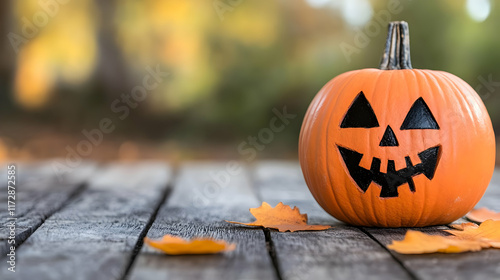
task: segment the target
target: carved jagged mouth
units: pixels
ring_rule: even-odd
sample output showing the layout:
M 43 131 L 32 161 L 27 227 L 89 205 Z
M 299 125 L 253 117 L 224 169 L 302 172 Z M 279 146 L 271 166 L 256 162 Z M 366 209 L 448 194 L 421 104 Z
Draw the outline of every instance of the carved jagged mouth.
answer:
M 441 147 L 440 145 L 426 149 L 418 154 L 421 164 L 413 165 L 409 156 L 405 156 L 406 167 L 399 170 L 395 170 L 395 164 L 394 160 L 388 160 L 387 167 L 387 173 L 380 172 L 381 159 L 375 157 L 372 159 L 371 168 L 366 169 L 358 165 L 364 155 L 350 149 L 337 145 L 337 146 L 350 175 L 362 191 L 365 193 L 372 181 L 381 187 L 380 197 L 398 197 L 398 187 L 408 182 L 409 187 L 412 192 L 416 191 L 413 177 L 423 173 L 431 181 L 434 175 L 440 156 Z

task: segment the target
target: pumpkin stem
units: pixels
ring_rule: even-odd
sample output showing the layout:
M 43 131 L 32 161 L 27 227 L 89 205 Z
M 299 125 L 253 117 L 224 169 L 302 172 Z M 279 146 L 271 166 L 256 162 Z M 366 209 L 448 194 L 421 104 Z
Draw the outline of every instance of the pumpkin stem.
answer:
M 389 22 L 387 41 L 386 42 L 385 48 L 379 68 L 382 70 L 391 70 L 408 69 L 412 69 L 410 54 L 409 31 L 408 23 L 404 21 Z

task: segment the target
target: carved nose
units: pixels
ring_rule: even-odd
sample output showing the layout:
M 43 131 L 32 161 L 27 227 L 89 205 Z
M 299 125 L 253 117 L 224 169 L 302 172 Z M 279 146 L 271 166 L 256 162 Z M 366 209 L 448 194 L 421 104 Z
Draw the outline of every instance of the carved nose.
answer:
M 391 127 L 388 125 L 380 142 L 379 146 L 399 146 L 396 136 L 393 131 Z

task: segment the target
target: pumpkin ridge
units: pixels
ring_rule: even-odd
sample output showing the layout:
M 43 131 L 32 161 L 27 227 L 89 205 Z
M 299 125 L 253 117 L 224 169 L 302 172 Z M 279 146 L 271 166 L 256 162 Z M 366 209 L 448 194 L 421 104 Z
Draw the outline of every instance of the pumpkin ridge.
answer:
M 429 203 L 427 197 L 429 196 L 428 192 L 433 192 L 432 188 L 427 192 L 427 185 L 422 188 L 423 193 L 423 197 L 422 210 L 418 212 L 420 213 L 419 218 L 416 220 L 416 224 L 420 224 L 422 220 L 422 216 L 425 214 L 426 217 L 433 216 L 425 213 Z M 433 86 L 430 84 L 429 80 L 433 78 L 428 72 L 430 70 L 419 70 L 418 72 L 420 76 L 421 81 L 424 81 L 427 86 L 427 90 L 424 92 L 431 92 L 435 93 Z M 440 95 L 444 97 L 444 91 L 438 84 L 437 89 Z M 431 209 L 434 209 L 437 200 L 433 200 Z M 426 142 L 420 130 L 420 136 L 422 142 Z M 431 97 L 432 103 L 435 103 L 434 98 L 435 94 L 432 94 Z M 441 154 L 443 154 L 444 147 L 442 147 Z M 427 104 L 429 107 L 429 98 L 428 98 Z M 428 223 L 428 218 L 426 218 L 426 223 Z M 425 183 L 428 185 L 428 182 Z M 441 116 L 437 116 L 438 118 Z M 441 136 L 440 141 L 441 143 Z
M 468 98 L 466 97 L 463 89 L 467 90 L 470 96 L 474 97 L 475 101 L 481 101 L 476 104 L 481 107 L 481 109 L 479 113 L 482 114 L 483 112 L 487 112 L 486 107 L 483 103 L 481 98 L 475 91 L 472 87 L 460 78 L 459 77 L 452 74 L 440 71 L 436 71 L 439 73 L 445 78 L 449 80 L 452 85 L 458 90 L 460 90 L 460 92 L 464 98 L 463 100 L 467 100 Z M 470 110 L 471 105 L 468 103 L 466 104 L 471 112 L 476 112 L 476 110 Z M 492 120 L 488 118 L 489 127 L 490 126 L 492 126 L 491 121 Z M 475 117 L 478 114 L 474 114 Z
M 464 102 L 467 98 L 455 85 L 455 84 L 444 75 L 438 71 L 433 71 L 431 73 L 441 77 L 443 79 L 439 80 L 435 77 L 433 78 L 442 92 L 442 88 L 441 83 L 443 83 L 446 88 L 452 88 L 454 95 L 450 98 L 456 99 L 460 104 L 460 109 L 466 108 L 467 110 L 467 115 L 472 115 L 468 102 Z M 458 145 L 457 140 L 458 137 L 452 137 L 448 135 L 448 139 L 449 138 L 452 138 L 453 143 L 447 147 L 454 150 L 448 152 L 453 155 L 460 154 L 457 152 L 455 152 L 456 148 L 454 148 Z M 443 90 L 443 97 L 444 95 L 448 101 L 450 97 L 449 95 L 445 95 Z M 437 217 L 431 221 L 435 223 L 440 219 Z M 464 111 L 460 110 L 462 114 Z M 460 96 L 457 96 L 457 92 L 458 94 Z M 459 139 L 462 141 L 464 139 Z M 446 141 L 450 141 L 449 139 Z
M 468 98 L 463 91 L 465 89 L 471 94 L 477 94 L 474 90 L 473 92 L 469 91 L 473 88 L 465 87 L 469 85 L 458 77 L 452 74 L 439 71 L 437 71 L 444 79 L 446 81 L 454 88 L 456 92 L 460 92 L 461 96 L 461 100 L 462 106 L 467 106 L 468 111 L 470 115 L 474 118 L 478 117 L 475 110 L 473 110 L 469 107 L 471 106 L 468 102 L 462 102 Z M 478 192 L 474 192 L 476 195 L 474 200 L 475 202 L 470 207 L 469 212 L 473 208 L 475 204 L 479 201 L 484 194 L 484 190 L 480 196 Z M 486 110 L 483 104 L 481 109 Z M 493 145 L 493 149 L 496 149 L 495 145 Z M 489 125 L 491 126 L 491 120 Z
M 422 219 L 422 216 L 426 208 L 426 200 L 425 198 L 427 194 L 426 195 L 426 190 L 425 186 L 421 186 L 418 190 L 420 193 L 423 198 L 424 196 L 423 202 L 422 202 L 418 212 L 418 218 L 413 220 L 414 222 L 410 225 L 413 226 L 419 224 Z M 425 75 L 423 75 L 422 70 L 418 69 L 417 69 L 413 72 L 415 76 L 415 83 L 418 88 L 415 90 L 416 96 L 411 97 L 411 100 L 415 99 L 421 96 L 420 92 L 424 91 L 426 90 L 422 90 L 421 81 L 425 79 Z M 430 84 L 426 83 L 428 88 L 427 91 L 430 89 Z M 413 141 L 412 139 L 412 143 L 410 143 L 411 147 L 413 145 Z M 421 133 L 420 136 L 422 136 Z
M 467 110 L 470 114 L 470 109 L 466 103 L 467 102 L 463 102 L 466 98 L 463 93 L 459 90 L 445 77 L 438 71 L 427 70 L 422 72 L 427 78 L 428 84 L 430 79 L 437 88 L 443 99 L 450 103 L 451 103 L 450 99 L 457 100 L 460 104 L 460 108 L 467 108 Z M 449 155 L 453 155 L 460 154 L 455 152 L 456 146 L 458 146 L 457 140 L 459 140 L 458 137 L 452 137 L 448 135 L 446 141 L 453 141 L 451 145 L 447 145 L 446 149 Z M 428 222 L 434 224 L 439 223 L 440 218 L 442 217 L 436 216 Z M 452 91 L 454 95 L 446 94 L 443 88 L 453 88 Z M 432 207 L 435 207 L 438 202 L 437 200 L 433 200 Z M 431 197 L 435 197 L 433 190 L 431 190 L 432 193 Z M 437 76 L 443 79 L 437 79 L 436 75 Z M 440 136 L 440 141 L 443 142 Z M 459 96 L 456 95 L 458 92 Z M 462 141 L 464 139 L 459 139 Z
M 414 69 L 416 70 L 410 71 L 410 72 L 417 87 L 417 90 L 415 90 L 415 94 L 416 93 L 420 92 L 420 85 L 418 82 L 418 78 L 417 73 L 422 70 Z M 417 212 L 417 213 L 421 213 L 417 217 L 415 214 L 412 214 L 408 223 L 411 221 L 417 221 L 417 222 L 421 220 L 421 214 L 423 212 L 423 205 L 421 205 L 417 207 L 419 207 L 419 211 L 413 211 L 413 213 Z M 411 90 L 408 84 L 406 74 L 405 77 L 405 83 L 407 86 L 407 90 L 409 94 L 411 94 Z M 415 209 L 415 198 L 413 198 L 412 201 L 411 209 Z M 410 96 L 411 100 L 416 100 L 418 95 L 418 94 L 413 95 L 415 96 Z M 413 226 L 415 225 L 414 223 Z
M 460 96 L 459 102 L 460 102 L 461 107 L 465 107 L 467 110 L 467 114 L 470 115 L 475 115 L 471 109 L 468 103 L 463 101 L 468 100 L 468 98 L 458 87 L 457 89 L 457 85 L 456 81 L 449 79 L 449 75 L 445 75 L 444 73 L 440 73 L 439 71 L 436 71 L 435 75 L 440 75 L 440 77 L 446 81 L 448 81 L 447 82 L 449 86 L 454 88 L 454 92 L 458 93 Z
M 381 215 L 375 215 L 374 220 L 375 222 L 378 218 L 378 216 L 383 217 L 383 224 L 385 225 L 389 224 L 387 222 L 387 209 L 383 207 Z M 391 88 L 391 82 L 395 72 L 391 71 L 386 74 L 390 75 L 386 78 L 387 80 L 387 86 L 386 93 L 388 93 L 390 88 Z M 384 94 L 384 108 L 387 108 L 387 104 L 389 100 L 388 94 Z M 374 143 L 374 142 L 369 139 L 368 144 L 368 145 L 372 145 L 376 147 Z M 373 202 L 370 197 L 370 202 L 373 209 L 375 207 L 374 206 Z M 384 118 L 385 123 L 389 123 L 387 121 L 387 116 L 386 118 L 384 113 L 385 120 Z M 376 144 L 380 141 L 375 141 Z M 381 73 L 385 73 L 382 70 Z M 372 149 L 372 146 L 368 148 Z M 380 196 L 378 199 L 381 200 Z M 378 78 L 380 79 L 380 75 Z M 372 90 L 375 91 L 375 89 Z M 387 158 L 387 153 L 386 156 Z
M 367 206 L 366 208 L 366 203 L 362 203 L 362 201 L 359 202 L 364 206 L 362 208 L 361 206 L 363 213 L 363 217 L 367 216 L 367 211 L 369 215 L 369 220 L 374 221 L 376 220 L 376 212 L 374 211 L 373 204 L 372 196 L 369 196 L 369 203 L 371 206 L 371 211 Z M 372 85 L 369 89 L 370 89 L 369 93 L 372 97 L 372 99 L 375 98 L 375 94 L 372 93 L 377 91 L 375 91 L 375 90 L 380 82 L 384 77 L 381 77 L 386 74 L 382 71 L 376 71 L 377 75 L 373 79 L 374 81 Z M 355 185 L 356 188 L 358 188 L 357 184 L 351 176 L 349 176 L 351 183 Z M 347 189 L 349 187 L 346 185 L 343 186 Z M 368 141 L 367 144 L 371 143 L 373 141 Z M 341 160 L 343 164 L 345 164 L 342 158 Z M 364 147 L 369 149 L 372 147 Z M 384 210 L 384 215 L 381 215 L 385 217 L 385 212 Z M 392 77 L 392 73 L 387 73 L 391 75 Z M 377 113 L 376 111 L 375 114 Z
M 315 101 L 313 112 L 322 105 L 324 100 L 328 98 L 328 94 L 325 94 L 328 92 L 334 87 L 333 79 L 329 81 L 329 83 L 320 91 L 322 95 L 319 100 Z M 309 131 L 308 135 L 306 132 L 307 138 L 305 141 L 310 142 L 314 140 L 317 140 L 316 134 L 315 130 L 314 132 L 315 127 L 312 123 L 308 122 L 308 126 L 307 130 Z M 319 204 L 322 205 L 322 198 L 321 196 L 317 196 L 315 192 L 313 195 L 316 199 L 318 199 Z M 310 182 L 311 180 L 316 181 L 316 177 L 312 178 L 312 179 L 308 176 L 306 176 L 306 182 Z M 304 151 L 304 156 L 306 160 L 310 157 L 308 154 L 308 150 Z M 309 183 L 308 188 L 310 184 L 312 189 L 313 188 L 316 192 L 317 190 L 315 186 L 319 184 L 313 184 Z
M 312 134 L 311 131 L 313 128 L 311 124 L 310 118 L 310 114 L 316 110 L 328 96 L 327 94 L 323 94 L 319 100 L 314 100 L 317 98 L 314 98 L 311 104 L 306 112 L 306 116 L 303 123 L 301 127 L 301 132 L 299 136 L 299 143 L 302 143 L 303 141 L 307 142 L 307 143 L 311 141 Z M 326 89 L 328 89 L 328 93 L 333 87 L 333 79 L 332 79 L 324 86 L 323 86 L 320 92 L 326 92 Z M 302 145 L 299 145 L 299 156 L 302 156 L 308 158 L 307 154 L 307 150 L 303 151 Z M 311 179 L 302 167 L 303 174 L 305 178 L 306 182 L 307 182 Z M 313 195 L 316 199 L 316 195 L 314 192 Z M 348 72 L 344 74 L 349 75 Z
M 406 207 L 405 207 L 400 203 L 398 203 L 397 208 L 399 213 L 404 213 Z M 405 215 L 399 215 L 399 225 L 402 225 L 403 223 L 403 216 Z M 405 77 L 405 73 L 399 72 L 397 73 L 402 73 L 402 77 Z M 387 103 L 386 101 L 385 108 L 388 108 Z M 392 84 L 391 82 L 392 80 L 390 80 L 390 85 Z M 391 76 L 391 78 L 392 79 L 393 76 Z M 410 66 L 411 68 L 411 65 Z M 387 99 L 388 101 L 388 98 Z
M 343 78 L 343 81 L 341 81 L 341 87 L 340 87 L 334 91 L 337 92 L 343 90 L 346 86 L 353 78 L 356 71 L 350 71 L 346 73 L 346 77 L 337 77 L 329 81 L 330 85 L 327 92 L 326 90 L 320 91 L 324 98 L 318 101 L 318 107 L 323 106 L 327 109 L 332 101 L 331 99 L 328 104 L 324 104 L 323 100 L 325 100 L 329 98 L 334 99 L 330 96 L 335 83 L 333 82 L 337 78 Z M 317 174 L 311 179 L 311 177 L 308 182 L 308 187 L 314 190 L 313 196 L 315 197 L 322 208 L 329 212 L 332 210 L 327 207 L 329 204 L 324 199 L 323 195 L 317 195 L 318 191 L 320 194 L 323 189 L 328 187 L 322 184 L 320 179 Z M 314 145 L 319 146 L 322 139 L 319 135 L 323 134 L 322 133 L 321 128 L 323 121 L 319 118 L 328 113 L 328 110 L 320 116 L 316 116 L 317 121 L 315 125 L 308 124 L 312 127 L 309 130 L 309 135 L 314 137 L 308 137 L 307 143 L 314 142 Z M 308 152 L 304 152 L 304 158 L 309 158 Z M 315 166 L 313 167 L 306 167 L 307 169 L 314 168 L 318 168 Z M 345 217 L 344 220 L 348 220 L 348 217 L 343 213 Z M 326 167 L 324 172 L 328 173 L 328 169 Z M 314 111 L 315 114 L 319 114 L 319 111 Z M 333 197 L 333 191 L 330 195 Z M 338 207 L 337 205 L 338 210 L 343 211 Z M 332 180 L 329 180 L 330 185 Z
M 338 199 L 332 186 L 334 185 L 331 177 L 327 162 L 325 162 L 326 168 L 326 173 L 328 177 L 330 184 L 329 188 L 325 186 L 330 191 L 331 195 L 335 201 L 337 206 L 346 218 L 346 220 L 350 220 L 349 216 L 345 213 Z M 331 116 L 335 110 L 333 108 L 327 113 L 326 134 L 328 137 L 330 129 L 331 122 Z M 355 71 L 349 78 L 345 83 L 342 88 L 343 89 L 338 91 L 341 92 L 356 78 L 359 71 Z M 325 146 L 326 154 L 329 155 L 329 140 L 325 141 Z M 351 205 L 351 211 L 355 213 L 359 221 L 363 220 L 359 216 L 354 210 Z M 340 94 L 336 94 L 335 101 L 340 97 Z M 328 161 L 328 157 L 325 155 L 325 161 Z M 345 181 L 343 185 L 345 189 Z M 325 204 L 328 205 L 328 203 Z
M 457 88 L 455 84 L 455 83 L 448 79 L 447 75 L 443 75 L 445 74 L 438 72 L 440 71 L 436 71 L 435 75 L 439 75 L 443 80 L 442 83 L 446 83 L 447 84 L 449 88 L 453 88 L 453 92 L 456 94 L 457 93 L 461 96 L 453 96 L 454 99 L 458 99 L 458 101 L 460 104 L 460 108 L 466 108 L 467 110 L 467 115 L 473 115 L 468 103 L 463 101 L 467 99 L 467 97 L 462 92 L 462 91 Z M 453 140 L 453 145 L 450 146 L 454 149 L 455 149 L 457 140 L 455 136 Z M 459 154 L 454 151 L 450 153 L 454 155 Z M 459 111 L 463 114 L 463 111 L 461 110 Z M 436 82 L 441 82 L 436 79 Z M 453 137 L 447 136 L 451 139 Z M 461 117 L 463 118 L 463 115 Z

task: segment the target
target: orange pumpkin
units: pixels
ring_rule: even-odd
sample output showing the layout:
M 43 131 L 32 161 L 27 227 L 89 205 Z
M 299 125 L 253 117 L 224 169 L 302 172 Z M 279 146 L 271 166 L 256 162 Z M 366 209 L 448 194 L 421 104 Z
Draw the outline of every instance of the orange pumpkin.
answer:
M 303 121 L 299 143 L 299 156 L 302 170 L 308 186 L 316 200 L 326 211 L 339 220 L 355 225 L 389 227 L 417 227 L 450 223 L 470 211 L 483 195 L 492 176 L 495 159 L 495 140 L 491 122 L 485 107 L 477 93 L 465 82 L 452 74 L 440 71 L 412 69 L 410 59 L 408 26 L 406 22 L 392 22 L 389 26 L 389 34 L 380 69 L 362 69 L 341 74 L 327 83 L 314 98 Z

